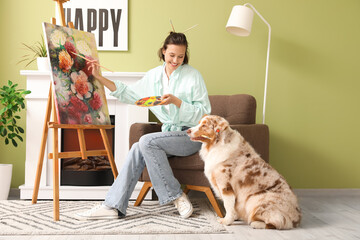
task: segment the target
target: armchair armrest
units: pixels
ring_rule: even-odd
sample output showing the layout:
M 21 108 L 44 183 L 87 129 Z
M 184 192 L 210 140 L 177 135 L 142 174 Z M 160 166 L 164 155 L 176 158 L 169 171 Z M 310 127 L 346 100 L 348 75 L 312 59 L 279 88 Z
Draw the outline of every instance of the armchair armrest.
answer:
M 162 124 L 144 123 L 135 123 L 131 125 L 129 135 L 129 146 L 131 149 L 131 146 L 135 143 L 139 141 L 140 137 L 146 134 L 154 132 L 160 132 Z
M 260 156 L 267 162 L 269 162 L 269 129 L 267 125 L 261 124 L 239 124 L 237 125 L 230 125 L 231 128 L 238 131 L 244 137 L 246 141 L 248 141 Z

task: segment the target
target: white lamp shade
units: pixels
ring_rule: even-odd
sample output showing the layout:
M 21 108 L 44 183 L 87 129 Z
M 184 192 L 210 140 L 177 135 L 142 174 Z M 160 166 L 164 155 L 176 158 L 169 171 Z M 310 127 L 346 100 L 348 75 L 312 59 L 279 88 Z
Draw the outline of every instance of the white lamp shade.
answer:
M 254 12 L 249 8 L 245 6 L 241 5 L 238 5 L 234 6 L 231 13 L 226 26 L 226 30 L 230 33 L 239 36 L 247 36 L 250 34 L 253 20 Z

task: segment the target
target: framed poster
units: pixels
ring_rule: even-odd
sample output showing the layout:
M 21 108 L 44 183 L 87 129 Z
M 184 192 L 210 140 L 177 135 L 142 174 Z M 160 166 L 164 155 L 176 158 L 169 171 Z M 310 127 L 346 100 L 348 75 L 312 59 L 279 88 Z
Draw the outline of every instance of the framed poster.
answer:
M 85 125 L 89 124 L 96 125 L 110 125 L 110 120 L 104 86 L 97 80 L 93 77 L 91 65 L 88 60 L 98 59 L 98 57 L 94 34 L 48 23 L 43 23 L 44 35 L 51 67 L 51 75 L 55 99 L 55 105 L 59 123 L 64 124 L 80 124 Z
M 128 51 L 128 0 L 72 0 L 63 4 L 66 23 L 73 22 L 75 29 L 94 33 L 97 45 L 97 49 L 100 51 Z M 56 14 L 57 22 L 60 24 L 58 11 L 56 8 Z

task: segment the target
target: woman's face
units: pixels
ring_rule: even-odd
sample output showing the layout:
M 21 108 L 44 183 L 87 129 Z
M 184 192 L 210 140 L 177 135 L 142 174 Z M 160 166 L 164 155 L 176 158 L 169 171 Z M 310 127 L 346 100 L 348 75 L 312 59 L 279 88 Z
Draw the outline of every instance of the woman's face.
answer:
M 181 66 L 184 60 L 186 51 L 186 46 L 182 45 L 180 45 L 168 44 L 166 50 L 163 50 L 163 53 L 166 65 L 167 70 L 171 72 L 167 74 L 171 74 L 174 71 L 180 66 Z

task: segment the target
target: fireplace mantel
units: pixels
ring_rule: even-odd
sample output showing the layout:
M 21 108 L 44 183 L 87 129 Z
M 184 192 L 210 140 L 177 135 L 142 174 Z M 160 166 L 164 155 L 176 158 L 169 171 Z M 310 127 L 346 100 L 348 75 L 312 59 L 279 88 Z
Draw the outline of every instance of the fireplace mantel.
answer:
M 25 172 L 25 184 L 20 186 L 20 199 L 31 199 L 35 180 L 36 170 L 39 154 L 47 101 L 51 79 L 50 72 L 30 70 L 22 70 L 19 74 L 26 76 L 27 88 L 32 93 L 26 96 L 27 105 L 26 114 L 26 149 Z M 120 170 L 124 161 L 129 148 L 129 130 L 131 125 L 136 122 L 148 122 L 148 110 L 145 108 L 140 108 L 136 106 L 122 103 L 115 98 L 109 95 L 110 92 L 106 89 L 106 94 L 110 115 L 115 115 L 115 140 L 114 157 L 118 170 Z M 109 188 L 109 186 L 84 187 L 80 186 L 60 186 L 60 199 L 104 199 L 105 195 Z M 52 168 L 53 163 L 51 159 L 48 159 L 48 153 L 52 152 L 52 131 L 50 129 L 46 148 L 40 184 L 38 199 L 52 199 Z M 119 80 L 129 85 L 142 78 L 145 73 L 141 72 L 103 72 L 103 76 L 111 80 Z M 141 187 L 141 183 L 139 183 L 134 192 L 132 198 L 136 198 Z

